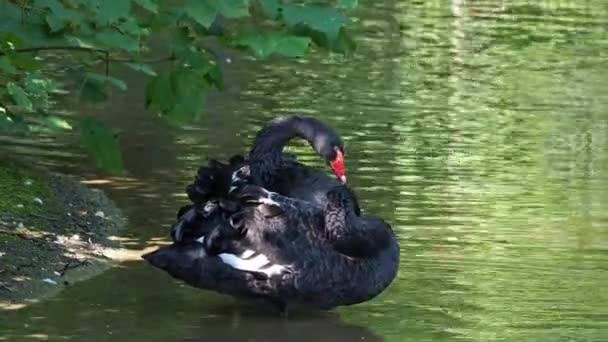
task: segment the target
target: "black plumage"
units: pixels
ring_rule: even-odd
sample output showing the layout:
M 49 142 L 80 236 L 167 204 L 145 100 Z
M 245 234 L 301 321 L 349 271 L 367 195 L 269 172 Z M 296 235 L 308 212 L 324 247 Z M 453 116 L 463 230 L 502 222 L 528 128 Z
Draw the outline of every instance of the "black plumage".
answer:
M 293 137 L 303 137 L 330 164 L 337 177 L 343 179 L 343 143 L 335 131 L 315 119 L 293 116 L 274 120 L 259 132 L 248 158 L 234 156 L 226 164 L 213 160 L 206 166 L 199 169 L 194 181 L 186 190 L 193 204 L 181 208 L 178 213 L 178 220 L 170 232 L 175 243 L 144 256 L 150 263 L 193 286 L 238 296 L 262 298 L 285 311 L 287 307 L 302 306 L 324 309 L 357 303 L 373 298 L 389 285 L 396 275 L 399 259 L 399 248 L 391 227 L 378 217 L 362 214 L 354 192 L 335 178 L 327 176 L 324 172 L 310 168 L 283 154 L 284 145 Z
M 232 173 L 247 164 L 250 171 L 249 178 L 250 182 L 282 195 L 315 203 L 320 206 L 324 205 L 325 194 L 334 186 L 342 183 L 335 177 L 331 177 L 321 170 L 309 167 L 297 161 L 295 157 L 284 154 L 283 149 L 289 141 L 295 138 L 305 139 L 318 154 L 329 164 L 336 160 L 339 152 L 342 157 L 344 153 L 344 145 L 341 138 L 334 130 L 317 119 L 293 115 L 272 120 L 260 130 L 256 136 L 251 151 L 246 159 L 238 155 L 231 158 L 227 164 L 223 164 L 214 160 L 206 167 L 200 169 L 192 183 L 187 187 L 186 192 L 193 203 L 204 203 L 209 199 L 226 197 L 231 181 Z M 211 173 L 207 172 L 209 168 L 215 170 Z
M 200 231 L 207 234 L 203 245 L 195 241 L 174 244 L 160 249 L 144 256 L 150 263 L 193 286 L 238 296 L 263 298 L 282 309 L 294 306 L 327 309 L 342 305 L 356 304 L 373 298 L 388 286 L 396 275 L 399 257 L 399 249 L 391 228 L 379 218 L 357 215 L 354 210 L 352 193 L 344 186 L 337 186 L 328 192 L 328 204 L 322 209 L 305 201 L 290 198 L 270 192 L 256 186 L 247 185 L 237 191 L 239 198 L 247 198 L 247 205 L 239 213 L 238 223 L 211 217 L 197 221 L 204 227 Z M 241 256 L 248 250 L 261 254 L 268 259 L 268 264 L 255 270 L 238 270 L 221 258 L 226 255 Z M 215 243 L 221 247 L 211 252 L 203 246 L 215 231 L 230 232 L 226 235 L 217 234 Z M 277 206 L 282 213 L 269 218 L 260 207 L 269 205 Z M 281 271 L 269 274 L 264 271 L 274 266 L 281 266 Z M 240 226 L 248 227 L 245 234 L 237 233 Z

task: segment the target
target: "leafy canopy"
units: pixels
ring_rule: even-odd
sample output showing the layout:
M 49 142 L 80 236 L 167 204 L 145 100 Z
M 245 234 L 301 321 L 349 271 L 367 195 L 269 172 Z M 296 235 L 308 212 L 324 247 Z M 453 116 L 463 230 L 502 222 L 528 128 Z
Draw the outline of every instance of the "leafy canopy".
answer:
M 85 115 L 78 121 L 57 114 L 53 103 L 62 94 L 75 95 L 83 101 L 105 101 L 107 88 L 127 89 L 127 83 L 110 74 L 112 64 L 119 63 L 151 77 L 145 89 L 147 107 L 173 124 L 177 125 L 198 119 L 203 113 L 207 92 L 214 87 L 221 90 L 223 86 L 222 72 L 214 53 L 205 45 L 212 37 L 225 48 L 245 50 L 261 59 L 274 55 L 288 57 L 304 56 L 314 45 L 341 53 L 353 51 L 355 45 L 346 31 L 349 21 L 344 12 L 356 8 L 357 0 L 341 0 L 325 3 L 293 3 L 286 0 L 186 0 L 182 2 L 161 0 L 0 0 L 0 130 L 9 131 L 33 132 L 41 129 L 68 130 L 79 127 L 82 144 L 102 169 L 112 173 L 121 173 L 123 169 L 119 146 L 114 134 L 103 122 Z M 170 33 L 168 55 L 152 59 L 142 57 L 150 50 L 149 41 L 155 32 Z M 160 61 L 169 61 L 173 67 L 159 72 L 153 64 Z

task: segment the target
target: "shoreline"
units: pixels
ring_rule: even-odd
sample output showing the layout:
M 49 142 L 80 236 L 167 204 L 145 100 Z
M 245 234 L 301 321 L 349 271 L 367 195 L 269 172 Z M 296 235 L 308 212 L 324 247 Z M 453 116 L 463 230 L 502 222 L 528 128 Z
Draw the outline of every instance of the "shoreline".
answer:
M 101 273 L 111 267 L 114 259 L 113 252 L 120 247 L 120 242 L 111 237 L 127 227 L 127 221 L 123 214 L 102 190 L 87 187 L 73 177 L 43 170 L 20 166 L 14 162 L 0 159 L 0 252 L 0 310 L 15 310 L 51 297 L 72 284 L 88 279 Z

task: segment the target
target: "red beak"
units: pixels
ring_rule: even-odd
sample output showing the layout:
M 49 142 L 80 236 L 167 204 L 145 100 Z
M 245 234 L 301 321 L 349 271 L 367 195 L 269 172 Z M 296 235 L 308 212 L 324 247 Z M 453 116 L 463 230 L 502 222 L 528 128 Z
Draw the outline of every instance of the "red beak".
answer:
M 337 149 L 336 152 L 336 158 L 332 161 L 329 163 L 336 176 L 341 182 L 341 183 L 345 184 L 347 180 L 346 179 L 345 173 L 344 158 L 343 152 Z

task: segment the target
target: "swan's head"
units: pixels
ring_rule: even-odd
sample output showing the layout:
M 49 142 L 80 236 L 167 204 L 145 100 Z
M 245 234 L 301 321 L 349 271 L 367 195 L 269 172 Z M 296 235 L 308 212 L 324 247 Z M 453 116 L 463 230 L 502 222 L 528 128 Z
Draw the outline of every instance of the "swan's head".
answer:
M 344 143 L 336 131 L 316 118 L 293 115 L 294 116 L 285 117 L 273 120 L 271 124 L 272 128 L 282 133 L 272 133 L 285 138 L 289 138 L 296 136 L 303 138 L 308 141 L 316 152 L 326 161 L 333 171 L 336 176 L 342 183 L 346 183 L 344 160 L 345 153 L 344 150 Z
M 328 128 L 323 130 L 318 130 L 317 135 L 314 140 L 313 147 L 328 164 L 342 184 L 346 184 L 345 167 L 345 154 L 343 141 L 341 139 L 332 129 Z

